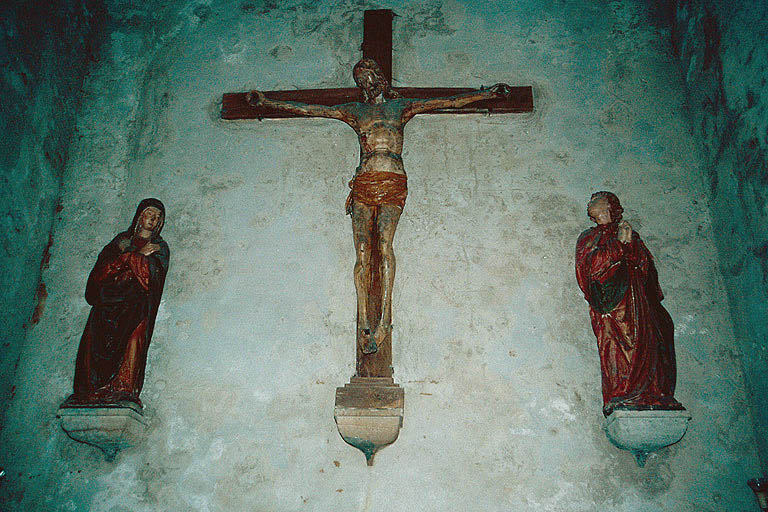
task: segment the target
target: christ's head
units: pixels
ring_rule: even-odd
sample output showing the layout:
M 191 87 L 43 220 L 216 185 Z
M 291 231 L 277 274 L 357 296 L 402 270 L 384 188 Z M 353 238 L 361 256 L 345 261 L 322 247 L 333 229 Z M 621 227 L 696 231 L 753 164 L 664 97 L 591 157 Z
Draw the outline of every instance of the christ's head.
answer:
M 379 65 L 373 59 L 367 58 L 362 58 L 353 68 L 353 75 L 356 85 L 361 88 L 366 102 L 372 102 L 380 96 L 388 99 L 397 96 L 390 88 L 390 84 L 384 75 Z

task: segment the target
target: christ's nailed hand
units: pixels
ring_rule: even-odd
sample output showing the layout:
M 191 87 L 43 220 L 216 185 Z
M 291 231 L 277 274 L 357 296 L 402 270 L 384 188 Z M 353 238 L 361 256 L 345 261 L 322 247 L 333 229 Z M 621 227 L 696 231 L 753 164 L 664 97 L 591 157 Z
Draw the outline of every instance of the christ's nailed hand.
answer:
M 252 90 L 246 94 L 246 102 L 253 106 L 259 106 L 263 102 L 265 98 L 262 92 L 257 90 Z
M 500 97 L 507 98 L 511 93 L 511 87 L 504 83 L 498 83 L 488 88 L 496 97 Z

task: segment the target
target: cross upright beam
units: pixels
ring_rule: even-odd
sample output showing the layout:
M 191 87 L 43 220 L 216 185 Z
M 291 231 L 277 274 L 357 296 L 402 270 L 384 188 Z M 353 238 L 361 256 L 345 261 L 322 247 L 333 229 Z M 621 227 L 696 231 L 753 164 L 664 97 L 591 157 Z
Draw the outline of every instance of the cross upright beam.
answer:
M 388 9 L 380 9 L 378 10 L 366 10 L 364 13 L 364 28 L 363 43 L 361 47 L 363 58 L 370 58 L 377 62 L 388 82 L 392 84 L 392 21 L 395 13 Z

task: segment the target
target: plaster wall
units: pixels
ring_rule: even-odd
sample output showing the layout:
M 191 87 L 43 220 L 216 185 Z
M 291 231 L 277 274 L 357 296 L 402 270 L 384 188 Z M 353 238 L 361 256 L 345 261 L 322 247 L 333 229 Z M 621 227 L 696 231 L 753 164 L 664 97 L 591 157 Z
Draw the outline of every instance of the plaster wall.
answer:
M 27 330 L 32 329 L 39 319 L 37 308 L 44 308 L 47 295 L 45 284 L 40 282 L 41 265 L 46 265 L 49 236 L 60 191 L 61 177 L 66 164 L 81 93 L 81 85 L 90 63 L 98 58 L 99 29 L 103 20 L 97 5 L 87 0 L 58 2 L 37 2 L 7 1 L 0 5 L 0 131 L 0 279 L 4 287 L 0 295 L 0 328 L 2 332 L 0 367 L 0 419 L 13 392 L 13 376 Z
M 720 266 L 728 294 L 733 322 L 755 416 L 757 438 L 764 473 L 768 473 L 768 382 L 764 375 L 768 366 L 768 220 L 768 59 L 764 36 L 768 28 L 768 4 L 761 1 L 728 2 L 714 1 L 696 2 L 676 1 L 670 14 L 674 44 L 685 78 L 693 133 L 702 140 L 700 156 L 706 175 L 713 214 L 713 225 L 720 257 Z
M 717 261 L 708 189 L 686 121 L 684 87 L 665 31 L 641 2 L 582 2 L 544 6 L 537 2 L 392 2 L 276 3 L 113 2 L 105 55 L 89 78 L 75 142 L 66 168 L 60 214 L 54 228 L 50 266 L 44 273 L 50 296 L 38 326 L 28 335 L 17 376 L 17 390 L 0 437 L 0 458 L 9 475 L 0 489 L 4 510 L 130 511 L 348 510 L 369 511 L 517 510 L 526 511 L 607 510 L 750 511 L 755 506 L 746 482 L 759 468 L 741 367 Z M 536 112 L 522 116 L 419 116 L 406 127 L 405 161 L 411 190 L 395 241 L 398 262 L 394 306 L 394 377 L 405 389 L 405 424 L 396 443 L 380 452 L 373 467 L 340 439 L 332 419 L 334 388 L 347 382 L 354 369 L 354 298 L 350 220 L 343 213 L 348 181 L 357 165 L 357 137 L 342 123 L 317 119 L 233 123 L 217 120 L 223 91 L 351 85 L 350 68 L 359 57 L 363 8 L 394 8 L 394 73 L 399 86 L 484 86 L 500 81 L 534 85 Z M 576 237 L 589 225 L 584 208 L 590 193 L 604 188 L 619 193 L 626 216 L 655 255 L 667 306 L 676 323 L 679 398 L 695 417 L 683 442 L 650 457 L 644 469 L 608 442 L 602 431 L 599 363 L 585 303 L 575 283 L 573 253 Z M 128 224 L 139 199 L 161 197 L 168 213 L 164 236 L 171 246 L 171 264 L 150 352 L 143 397 L 151 427 L 145 443 L 108 461 L 94 448 L 72 442 L 59 429 L 54 412 L 70 391 L 76 350 L 88 310 L 81 294 L 99 249 Z

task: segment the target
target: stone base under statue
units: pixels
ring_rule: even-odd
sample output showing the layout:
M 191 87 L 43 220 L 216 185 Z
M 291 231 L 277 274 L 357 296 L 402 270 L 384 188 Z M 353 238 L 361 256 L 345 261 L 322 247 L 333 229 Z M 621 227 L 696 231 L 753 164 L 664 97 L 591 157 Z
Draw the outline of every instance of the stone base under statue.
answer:
M 57 415 L 62 429 L 70 438 L 76 441 L 94 446 L 102 450 L 108 459 L 112 459 L 119 450 L 139 444 L 144 439 L 148 423 L 137 403 L 124 401 L 113 405 L 63 406 L 59 408 Z
M 350 382 L 343 387 L 337 388 L 334 415 L 339 432 L 345 442 L 362 451 L 366 457 L 367 464 L 372 466 L 375 454 L 379 449 L 394 442 L 397 438 L 403 423 L 404 401 L 404 391 L 392 378 L 378 377 L 352 377 Z
M 680 441 L 686 433 L 691 416 L 687 410 L 628 410 L 616 409 L 605 420 L 603 428 L 609 440 L 618 448 L 630 451 L 635 455 L 638 465 L 643 467 L 649 454 Z

